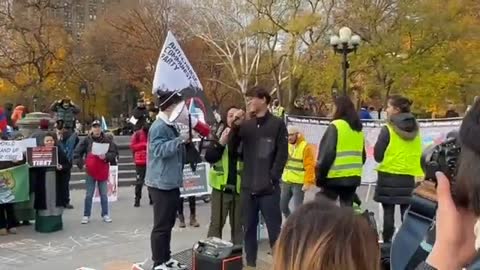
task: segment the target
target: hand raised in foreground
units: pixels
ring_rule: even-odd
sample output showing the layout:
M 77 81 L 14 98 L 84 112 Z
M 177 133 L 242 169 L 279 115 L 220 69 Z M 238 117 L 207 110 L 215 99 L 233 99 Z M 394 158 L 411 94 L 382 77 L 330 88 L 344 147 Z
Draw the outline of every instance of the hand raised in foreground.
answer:
M 438 206 L 436 214 L 436 240 L 433 248 L 427 259 L 427 263 L 440 270 L 447 269 L 461 269 L 473 259 L 476 253 L 475 248 L 475 241 L 474 228 L 477 218 L 472 211 L 462 208 L 456 206 L 452 198 L 449 179 L 443 173 L 437 172 L 436 176 L 438 181 L 437 190 L 437 194 Z

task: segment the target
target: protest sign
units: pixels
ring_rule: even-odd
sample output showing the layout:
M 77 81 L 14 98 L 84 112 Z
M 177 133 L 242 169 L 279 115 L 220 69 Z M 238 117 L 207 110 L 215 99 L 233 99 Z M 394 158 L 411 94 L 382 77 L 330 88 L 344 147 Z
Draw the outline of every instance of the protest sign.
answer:
M 211 191 L 208 183 L 208 179 L 209 163 L 204 162 L 197 164 L 196 170 L 194 173 L 189 166 L 185 166 L 183 173 L 183 188 L 180 189 L 181 193 L 181 197 L 196 196 L 201 196 L 206 194 L 210 194 Z
M 18 161 L 23 159 L 23 153 L 22 149 L 23 149 L 22 145 L 17 141 L 10 141 L 0 140 L 0 161 Z
M 20 141 L 16 141 L 21 145 L 22 149 L 22 152 L 26 152 L 27 150 L 27 148 L 33 147 L 37 147 L 37 140 L 34 138 L 28 138 Z
M 108 193 L 107 194 L 109 203 L 110 202 L 114 202 L 118 200 L 118 166 L 110 166 L 109 169 L 109 178 L 107 184 L 107 189 Z M 96 202 L 100 202 L 100 195 L 98 189 L 98 187 L 96 187 L 94 196 L 93 201 Z
M 169 31 L 158 60 L 154 77 L 152 93 L 155 94 L 157 90 L 172 91 L 179 91 L 185 88 L 192 87 L 203 89 L 203 87 L 197 75 L 188 60 L 179 44 L 172 33 Z
M 17 202 L 21 202 L 29 200 L 29 180 L 28 165 L 23 165 L 17 166 L 2 170 L 0 170 L 0 204 L 4 203 Z
M 43 146 L 39 147 L 27 148 L 27 163 L 28 163 L 30 167 L 56 167 L 58 163 L 58 156 L 57 147 L 50 147 Z
M 376 169 L 378 165 L 373 156 L 374 147 L 381 129 L 386 123 L 382 121 L 363 121 L 363 130 L 365 138 L 365 147 L 367 155 L 367 159 L 363 167 L 362 182 L 364 184 L 369 184 L 377 182 L 377 176 Z M 424 148 L 432 144 L 437 144 L 443 141 L 448 133 L 451 131 L 459 128 L 461 124 L 461 120 L 457 119 L 419 119 L 420 133 L 422 140 L 422 144 Z M 293 125 L 297 127 L 305 137 L 306 141 L 315 147 L 316 152 L 320 151 L 319 146 L 320 141 L 327 128 L 330 123 L 330 119 L 311 117 L 286 115 L 286 119 L 287 125 Z

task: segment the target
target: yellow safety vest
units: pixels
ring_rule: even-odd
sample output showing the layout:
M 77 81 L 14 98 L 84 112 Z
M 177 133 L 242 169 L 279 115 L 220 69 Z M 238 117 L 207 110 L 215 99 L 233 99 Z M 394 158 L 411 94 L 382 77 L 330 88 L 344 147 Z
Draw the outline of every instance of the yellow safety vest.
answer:
M 413 140 L 406 140 L 402 138 L 396 133 L 391 125 L 387 124 L 387 126 L 389 133 L 389 143 L 385 152 L 383 161 L 380 164 L 377 169 L 378 171 L 387 173 L 403 175 L 408 175 L 421 177 L 425 175 L 421 166 L 422 146 L 421 137 L 419 133 Z
M 330 169 L 327 178 L 338 178 L 356 176 L 362 176 L 364 143 L 364 136 L 363 132 L 359 132 L 352 129 L 348 123 L 344 120 L 335 120 L 331 123 L 336 127 L 337 131 L 336 157 L 333 164 Z
M 289 157 L 285 168 L 283 173 L 282 180 L 289 183 L 302 184 L 304 183 L 305 175 L 305 170 L 303 160 L 304 155 L 304 151 L 308 143 L 304 140 L 297 146 L 290 144 L 288 145 L 288 149 Z
M 210 186 L 214 189 L 223 191 L 227 183 L 228 177 L 228 147 L 225 147 L 221 160 L 220 160 L 212 166 L 209 172 L 209 182 Z M 236 189 L 238 194 L 240 193 L 241 175 L 243 167 L 243 163 L 239 161 L 237 163 L 237 174 Z
M 285 110 L 284 107 L 280 106 L 278 106 L 272 109 L 272 114 L 278 117 L 282 117 L 283 114 Z

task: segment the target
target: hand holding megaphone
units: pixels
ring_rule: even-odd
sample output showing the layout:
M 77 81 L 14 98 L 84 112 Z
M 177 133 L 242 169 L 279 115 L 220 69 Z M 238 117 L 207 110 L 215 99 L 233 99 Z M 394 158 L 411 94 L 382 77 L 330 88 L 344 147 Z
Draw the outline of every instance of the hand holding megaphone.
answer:
M 175 107 L 170 115 L 169 120 L 171 122 L 176 122 L 181 123 L 185 125 L 190 126 L 190 118 L 191 120 L 191 128 L 197 132 L 203 137 L 207 137 L 210 133 L 210 129 L 209 125 L 201 121 L 196 117 L 192 115 L 190 115 L 185 105 L 185 101 L 181 101 L 183 102 L 178 103 Z

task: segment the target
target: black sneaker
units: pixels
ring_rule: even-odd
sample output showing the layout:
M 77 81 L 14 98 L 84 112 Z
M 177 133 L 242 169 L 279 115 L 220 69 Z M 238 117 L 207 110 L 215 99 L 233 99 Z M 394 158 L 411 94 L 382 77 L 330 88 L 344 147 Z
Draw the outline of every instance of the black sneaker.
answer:
M 134 207 L 140 207 L 140 203 L 139 200 L 135 200 Z
M 69 204 L 66 204 L 65 208 L 68 209 L 74 209 L 73 205 L 72 205 L 68 203 Z
M 187 266 L 173 259 L 170 259 L 169 261 L 165 263 L 154 267 L 153 270 L 182 270 L 187 269 Z

